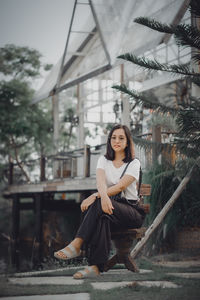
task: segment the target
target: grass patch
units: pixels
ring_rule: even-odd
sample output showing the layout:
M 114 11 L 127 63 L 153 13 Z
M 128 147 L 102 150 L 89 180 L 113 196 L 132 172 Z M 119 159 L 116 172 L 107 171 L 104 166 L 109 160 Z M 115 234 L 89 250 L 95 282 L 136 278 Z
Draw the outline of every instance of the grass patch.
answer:
M 94 290 L 90 293 L 91 297 L 91 299 L 100 300 L 111 300 L 122 299 L 131 300 L 135 299 L 140 300 L 168 300 L 172 299 L 181 300 L 199 300 L 200 290 L 200 288 L 197 283 L 195 286 L 187 286 L 182 288 L 172 289 L 164 288 L 166 289 L 158 288 L 148 288 L 137 286 L 131 287 L 117 288 L 106 291 L 102 291 Z
M 65 285 L 47 285 L 25 286 L 11 284 L 6 277 L 0 277 L 0 296 L 19 296 L 26 295 L 65 294 L 86 292 L 90 294 L 91 299 L 100 300 L 132 299 L 143 300 L 167 300 L 171 299 L 182 300 L 200 300 L 200 290 L 199 279 L 186 279 L 166 274 L 170 272 L 200 272 L 200 267 L 180 268 L 174 268 L 165 266 L 165 267 L 152 264 L 149 260 L 141 259 L 136 262 L 141 269 L 148 269 L 154 271 L 150 273 L 141 273 L 123 272 L 117 265 L 114 269 L 117 271 L 109 273 L 108 272 L 97 278 L 85 279 L 83 284 L 73 286 Z M 155 288 L 157 287 L 147 288 L 135 285 L 129 287 L 117 288 L 105 291 L 93 289 L 91 283 L 96 281 L 101 282 L 114 282 L 129 281 L 133 282 L 138 281 L 170 281 L 182 287 L 180 288 Z M 71 277 L 77 270 L 77 268 L 72 269 L 59 271 L 54 270 L 50 273 L 42 274 L 35 276 L 38 277 L 62 276 Z M 84 266 L 80 266 L 81 269 Z

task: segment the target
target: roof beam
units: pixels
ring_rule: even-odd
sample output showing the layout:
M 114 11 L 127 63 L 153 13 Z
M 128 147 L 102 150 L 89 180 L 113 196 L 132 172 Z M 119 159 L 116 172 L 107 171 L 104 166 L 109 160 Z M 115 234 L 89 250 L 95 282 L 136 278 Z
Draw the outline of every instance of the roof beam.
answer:
M 77 85 L 79 83 L 91 78 L 100 74 L 106 71 L 111 69 L 113 67 L 109 64 L 107 64 L 90 72 L 79 77 L 65 84 L 60 87 L 59 87 L 53 92 L 56 94 L 70 87 Z

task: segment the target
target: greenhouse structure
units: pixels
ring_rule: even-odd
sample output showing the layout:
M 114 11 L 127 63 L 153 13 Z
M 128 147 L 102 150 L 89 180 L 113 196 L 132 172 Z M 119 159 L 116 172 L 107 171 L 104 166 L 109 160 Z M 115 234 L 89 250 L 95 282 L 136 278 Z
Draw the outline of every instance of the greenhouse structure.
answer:
M 196 24 L 188 8 L 190 0 L 75 0 L 70 23 L 67 33 L 63 38 L 66 42 L 62 57 L 53 67 L 39 90 L 35 93 L 32 104 L 37 105 L 42 101 L 48 101 L 52 103 L 53 119 L 53 158 L 51 168 L 46 158 L 41 158 L 40 165 L 40 179 L 33 183 L 19 185 L 11 184 L 5 195 L 13 199 L 13 245 L 12 256 L 13 262 L 17 262 L 17 241 L 19 233 L 19 215 L 20 209 L 34 209 L 36 213 L 36 251 L 39 258 L 40 256 L 42 240 L 41 232 L 42 228 L 42 210 L 61 210 L 67 205 L 73 209 L 92 191 L 96 191 L 95 174 L 96 163 L 99 156 L 105 152 L 105 144 L 108 131 L 113 124 L 120 123 L 127 125 L 135 136 L 157 143 L 163 143 L 173 141 L 174 128 L 172 123 L 168 126 L 168 130 L 164 130 L 154 118 L 152 110 L 136 105 L 136 102 L 114 88 L 115 85 L 125 84 L 129 89 L 144 93 L 148 97 L 156 97 L 162 103 L 176 107 L 183 97 L 188 97 L 184 93 L 185 89 L 194 96 L 199 94 L 198 88 L 179 75 L 172 75 L 168 72 L 158 70 L 148 71 L 122 59 L 120 55 L 130 53 L 138 57 L 143 56 L 147 59 L 154 59 L 162 63 L 190 65 L 192 49 L 188 47 L 180 48 L 172 34 L 160 32 L 138 24 L 134 20 L 143 16 L 168 24 L 175 26 L 179 24 Z M 73 130 L 77 139 L 76 144 L 61 152 L 59 148 L 59 136 L 61 123 L 62 109 L 68 102 L 75 107 L 77 124 Z M 173 164 L 176 155 L 173 148 L 167 153 L 161 153 L 154 147 L 150 152 L 136 145 L 136 156 L 140 159 L 143 171 L 155 161 L 162 161 L 162 154 Z M 34 202 L 20 203 L 20 198 L 26 198 L 31 197 Z M 45 168 L 52 171 L 48 177 Z M 89 135 L 87 129 L 92 133 L 93 139 Z M 77 198 L 74 193 L 80 193 Z M 75 196 L 75 201 L 70 201 Z

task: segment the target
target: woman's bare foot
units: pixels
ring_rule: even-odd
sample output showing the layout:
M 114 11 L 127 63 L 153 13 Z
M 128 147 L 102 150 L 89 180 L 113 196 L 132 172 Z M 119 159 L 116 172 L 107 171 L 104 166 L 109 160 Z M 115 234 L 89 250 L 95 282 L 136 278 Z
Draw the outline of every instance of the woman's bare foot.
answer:
M 89 277 L 93 277 L 101 275 L 100 274 L 98 267 L 95 265 L 87 267 L 84 270 L 76 272 L 73 276 L 74 279 L 81 279 Z

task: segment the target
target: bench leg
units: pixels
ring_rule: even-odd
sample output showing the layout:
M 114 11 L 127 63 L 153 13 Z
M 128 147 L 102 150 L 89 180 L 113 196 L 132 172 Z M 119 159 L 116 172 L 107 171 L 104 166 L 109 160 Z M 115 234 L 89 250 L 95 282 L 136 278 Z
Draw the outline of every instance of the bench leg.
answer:
M 106 272 L 110 269 L 116 264 L 118 263 L 117 255 L 115 255 L 109 259 L 104 267 L 104 271 Z
M 108 260 L 104 268 L 105 273 L 106 272 L 114 266 L 115 264 L 119 263 L 123 263 L 127 269 L 133 272 L 139 272 L 139 268 L 137 266 L 135 262 L 130 255 L 131 249 L 135 236 L 129 236 L 127 237 L 123 237 L 116 239 L 118 238 L 113 239 L 115 246 L 116 250 L 116 254 Z
M 124 264 L 128 270 L 132 271 L 133 272 L 139 272 L 139 270 L 136 264 L 133 259 L 132 259 L 130 255 L 126 255 L 128 256 L 124 257 Z

